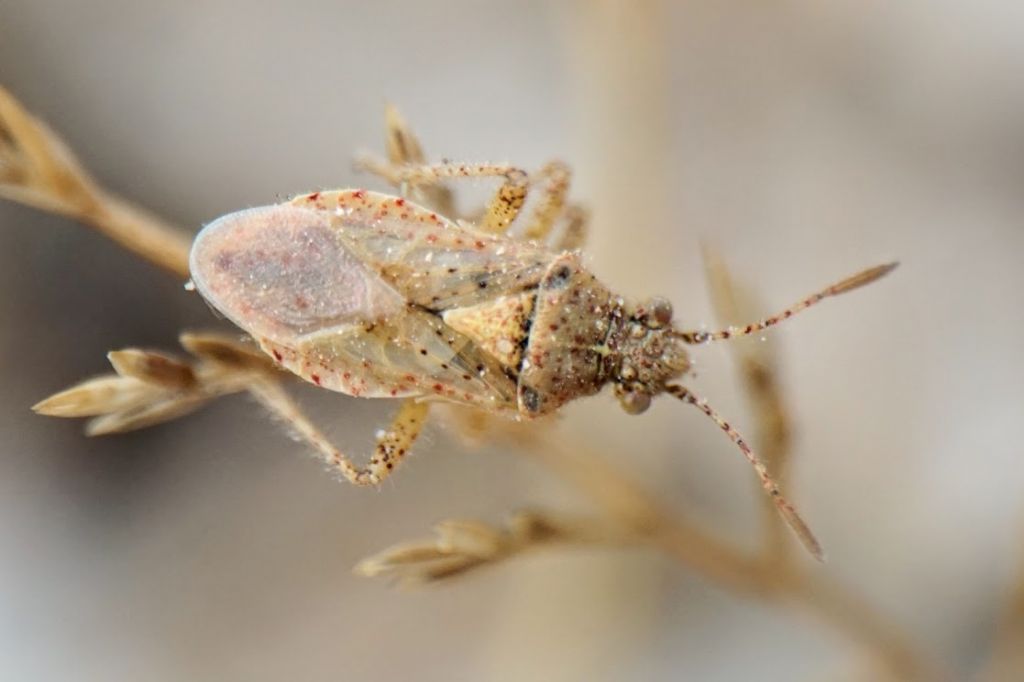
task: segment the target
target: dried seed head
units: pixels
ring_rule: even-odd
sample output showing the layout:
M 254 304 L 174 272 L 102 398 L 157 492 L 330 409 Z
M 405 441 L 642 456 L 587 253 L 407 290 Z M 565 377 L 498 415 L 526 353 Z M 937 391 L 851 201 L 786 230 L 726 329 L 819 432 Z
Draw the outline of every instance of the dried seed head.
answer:
M 196 385 L 196 378 L 191 367 L 187 364 L 167 355 L 133 348 L 108 352 L 108 358 L 116 372 L 123 377 L 131 377 L 169 389 L 189 389 Z
M 59 417 L 87 417 L 134 409 L 151 401 L 154 395 L 161 394 L 160 390 L 138 379 L 113 375 L 109 375 L 87 380 L 43 400 L 32 407 L 33 411 L 43 415 Z
M 180 335 L 179 340 L 184 348 L 202 360 L 211 361 L 219 365 L 225 365 L 238 370 L 259 370 L 274 373 L 277 369 L 265 353 L 261 352 L 251 343 L 246 343 L 234 337 L 221 334 L 185 332 Z

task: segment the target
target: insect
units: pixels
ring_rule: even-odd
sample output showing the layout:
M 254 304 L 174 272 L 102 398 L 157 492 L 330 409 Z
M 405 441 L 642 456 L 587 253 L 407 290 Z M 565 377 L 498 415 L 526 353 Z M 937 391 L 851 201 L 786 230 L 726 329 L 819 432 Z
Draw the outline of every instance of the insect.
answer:
M 633 304 L 608 289 L 588 270 L 574 246 L 580 230 L 568 229 L 555 239 L 553 228 L 567 213 L 568 168 L 557 162 L 532 175 L 512 166 L 489 164 L 436 164 L 368 162 L 367 167 L 404 191 L 401 196 L 354 189 L 308 193 L 284 203 L 231 213 L 207 225 L 195 239 L 189 264 L 196 289 L 215 308 L 247 332 L 281 366 L 317 386 L 354 396 L 403 400 L 391 427 L 378 434 L 376 450 L 362 468 L 302 421 L 296 429 L 346 480 L 361 486 L 383 482 L 409 452 L 434 401 L 447 401 L 522 420 L 550 414 L 569 401 L 598 393 L 609 383 L 626 413 L 639 415 L 661 393 L 697 407 L 726 433 L 753 466 L 765 491 L 811 553 L 821 558 L 820 545 L 738 431 L 679 381 L 690 368 L 687 346 L 760 332 L 823 300 L 872 282 L 892 270 L 896 263 L 873 267 L 839 282 L 762 321 L 714 332 L 679 330 L 673 324 L 672 304 L 660 297 Z M 498 177 L 502 182 L 479 221 L 456 221 L 407 198 L 412 191 L 436 191 L 446 179 Z M 510 230 L 532 188 L 540 192 L 527 226 L 517 239 Z

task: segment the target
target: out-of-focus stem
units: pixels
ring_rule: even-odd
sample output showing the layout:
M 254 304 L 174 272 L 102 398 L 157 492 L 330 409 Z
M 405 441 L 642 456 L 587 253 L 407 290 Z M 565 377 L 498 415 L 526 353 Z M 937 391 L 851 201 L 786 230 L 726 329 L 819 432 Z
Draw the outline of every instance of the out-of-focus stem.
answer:
M 62 139 L 44 123 L 30 114 L 12 94 L 0 87 L 0 196 L 37 208 L 71 217 L 92 227 L 132 252 L 181 277 L 188 277 L 188 257 L 191 238 L 187 233 L 171 226 L 152 215 L 101 188 L 89 175 Z
M 756 450 L 776 480 L 783 481 L 788 468 L 791 440 L 791 429 L 789 415 L 779 380 L 775 355 L 771 343 L 755 343 L 753 339 L 737 339 L 728 346 L 738 365 L 746 399 L 757 420 L 754 441 Z M 737 283 L 717 250 L 705 243 L 702 248 L 705 271 L 714 310 L 721 325 L 728 326 L 743 326 L 753 320 L 763 317 L 763 309 L 749 291 Z M 764 521 L 763 554 L 766 563 L 779 564 L 792 558 L 789 532 L 770 499 L 763 498 L 761 504 Z
M 527 439 L 523 452 L 542 463 L 602 507 L 615 521 L 631 528 L 644 540 L 664 553 L 716 583 L 733 590 L 795 605 L 856 642 L 875 660 L 896 678 L 904 680 L 927 680 L 942 679 L 917 654 L 901 633 L 863 600 L 824 575 L 799 568 L 796 562 L 775 562 L 770 555 L 750 556 L 669 512 L 658 503 L 653 495 L 611 465 L 598 453 L 586 451 L 576 443 L 569 447 L 548 431 L 534 439 Z
M 185 278 L 189 276 L 188 260 L 191 241 L 191 236 L 183 230 L 173 227 L 147 212 L 115 196 L 104 193 L 96 208 L 81 215 L 81 220 L 125 248 L 175 275 Z

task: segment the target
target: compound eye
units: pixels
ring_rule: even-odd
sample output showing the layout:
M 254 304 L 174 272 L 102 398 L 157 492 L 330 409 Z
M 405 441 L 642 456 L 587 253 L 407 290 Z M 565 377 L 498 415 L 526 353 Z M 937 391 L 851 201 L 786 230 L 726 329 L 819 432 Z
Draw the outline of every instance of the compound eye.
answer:
M 653 329 L 661 328 L 670 324 L 673 314 L 672 304 L 666 299 L 659 297 L 653 297 L 648 304 L 648 309 L 647 326 Z
M 632 415 L 640 414 L 646 411 L 649 407 L 651 403 L 651 395 L 647 393 L 641 393 L 632 391 L 628 391 L 619 395 L 620 402 L 625 412 Z

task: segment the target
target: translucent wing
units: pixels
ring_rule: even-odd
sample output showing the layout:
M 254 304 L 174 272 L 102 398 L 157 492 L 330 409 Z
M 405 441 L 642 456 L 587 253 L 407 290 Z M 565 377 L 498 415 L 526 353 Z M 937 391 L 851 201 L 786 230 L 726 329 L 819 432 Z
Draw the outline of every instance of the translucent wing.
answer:
M 226 216 L 208 225 L 194 241 L 190 265 L 195 286 L 208 302 L 257 339 L 264 349 L 290 370 L 317 385 L 355 395 L 374 397 L 431 396 L 498 409 L 514 404 L 515 386 L 496 361 L 429 311 L 408 304 L 403 295 L 388 284 L 347 247 L 330 213 L 285 204 L 246 210 Z
M 483 407 L 491 411 L 514 410 L 516 388 L 499 363 L 468 338 L 445 325 L 441 319 L 425 310 L 410 308 L 371 325 L 352 325 L 348 328 L 306 336 L 293 349 L 264 342 L 265 348 L 287 368 L 320 386 L 352 395 L 367 397 L 431 397 Z
M 403 297 L 370 271 L 339 240 L 328 216 L 321 212 L 281 205 L 256 208 L 229 214 L 206 226 L 195 239 L 190 258 L 190 270 L 197 289 L 208 302 L 243 329 L 257 337 L 264 337 L 289 346 L 304 335 L 344 327 L 353 322 L 378 319 L 402 310 L 404 305 Z
M 408 301 L 435 311 L 475 304 L 502 295 L 517 293 L 537 285 L 553 258 L 553 253 L 535 244 L 478 232 L 462 226 L 404 199 L 363 190 L 341 190 L 300 196 L 292 201 L 293 205 L 315 208 L 330 213 L 345 246 L 369 268 L 376 272 Z

